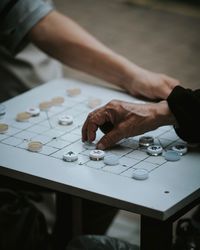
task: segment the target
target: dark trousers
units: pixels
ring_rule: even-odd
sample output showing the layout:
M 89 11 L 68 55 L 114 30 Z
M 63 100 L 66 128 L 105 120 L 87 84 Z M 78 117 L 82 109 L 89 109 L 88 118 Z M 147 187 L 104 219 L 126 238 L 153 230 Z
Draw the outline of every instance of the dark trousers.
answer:
M 57 249 L 62 250 L 72 238 L 84 234 L 104 234 L 112 221 L 117 212 L 117 209 L 106 205 L 83 199 L 71 196 L 60 192 L 56 192 L 56 220 L 53 231 L 52 236 L 52 243 L 53 249 Z M 11 189 L 15 191 L 25 191 L 31 195 L 36 197 L 40 197 L 40 193 L 48 192 L 50 193 L 54 191 L 44 188 L 35 185 L 20 181 L 4 176 L 0 176 L 0 188 L 6 188 Z

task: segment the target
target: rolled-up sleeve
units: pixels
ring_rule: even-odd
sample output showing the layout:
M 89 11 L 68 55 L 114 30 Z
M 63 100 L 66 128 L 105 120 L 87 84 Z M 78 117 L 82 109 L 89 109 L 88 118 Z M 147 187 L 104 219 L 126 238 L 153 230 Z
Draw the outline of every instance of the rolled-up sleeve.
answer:
M 53 10 L 53 6 L 52 5 L 41 0 L 1 0 L 0 3 L 0 46 L 2 47 L 12 54 L 15 54 L 21 50 L 28 42 L 26 35 L 32 27 L 36 25 L 40 20 Z
M 179 127 L 175 128 L 176 131 L 179 136 L 184 140 L 193 143 L 200 143 L 200 117 L 199 119 L 200 111 L 200 89 L 196 90 L 186 89 L 180 86 L 176 86 L 171 93 L 167 99 L 169 107 L 172 112 L 176 118 L 176 119 L 178 123 Z

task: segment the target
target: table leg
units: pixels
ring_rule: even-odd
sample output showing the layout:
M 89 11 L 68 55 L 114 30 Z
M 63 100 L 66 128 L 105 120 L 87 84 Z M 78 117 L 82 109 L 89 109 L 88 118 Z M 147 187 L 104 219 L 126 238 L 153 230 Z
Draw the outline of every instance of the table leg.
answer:
M 173 223 L 170 221 L 162 221 L 145 216 L 141 216 L 141 227 L 140 250 L 150 250 L 148 249 L 155 250 L 171 250 L 172 248 L 172 233 Z
M 80 198 L 73 197 L 73 196 L 58 192 L 57 191 L 56 198 L 56 221 L 53 233 L 53 249 L 58 250 L 63 250 L 65 249 L 68 242 L 74 237 L 78 236 L 82 234 L 82 209 L 81 205 L 82 203 Z

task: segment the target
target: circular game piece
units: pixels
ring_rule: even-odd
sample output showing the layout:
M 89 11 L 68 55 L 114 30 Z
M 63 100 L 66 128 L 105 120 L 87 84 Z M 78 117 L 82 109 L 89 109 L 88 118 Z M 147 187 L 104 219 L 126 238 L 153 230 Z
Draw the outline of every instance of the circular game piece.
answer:
M 139 146 L 142 147 L 147 147 L 153 144 L 154 142 L 154 138 L 151 136 L 142 136 L 141 138 L 140 136 L 139 142 Z
M 32 141 L 28 143 L 28 150 L 32 152 L 39 152 L 42 148 L 43 144 L 41 142 L 37 141 Z
M 178 152 L 172 150 L 168 150 L 167 153 L 166 151 L 164 155 L 165 159 L 165 160 L 170 161 L 176 161 L 180 160 L 181 156 Z
M 176 144 L 178 145 L 174 145 L 172 148 L 172 150 L 180 154 L 181 155 L 183 155 L 187 153 L 188 149 L 186 145 L 180 144 Z
M 29 108 L 25 111 L 28 113 L 32 116 L 38 116 L 40 114 L 40 110 L 41 109 L 32 107 L 30 108 Z
M 65 99 L 64 101 L 64 97 L 54 97 L 56 98 L 52 98 L 51 102 L 53 106 L 54 105 L 57 106 L 58 104 L 58 106 L 64 103 Z
M 16 117 L 16 121 L 21 122 L 23 122 L 28 121 L 31 116 L 29 113 L 25 112 L 20 112 L 22 113 L 18 113 Z
M 97 98 L 95 99 L 90 99 L 88 102 L 88 107 L 92 109 L 96 108 L 97 107 L 101 104 L 101 100 Z
M 70 151 L 66 153 L 63 155 L 63 160 L 69 162 L 73 162 L 77 160 L 78 160 L 78 155 L 74 152 Z
M 8 125 L 3 123 L 0 123 L 0 134 L 1 134 L 5 133 L 8 129 Z
M 147 153 L 152 156 L 157 156 L 161 154 L 163 150 L 163 148 L 159 145 L 150 145 L 152 146 L 148 146 L 147 149 Z
M 96 161 L 103 160 L 105 155 L 105 152 L 101 150 L 92 150 L 89 155 L 90 159 Z
M 84 148 L 88 150 L 95 150 L 96 148 L 96 144 L 95 143 L 86 141 L 83 145 Z
M 145 169 L 136 169 L 133 173 L 132 178 L 138 180 L 144 180 L 148 178 L 149 176 L 149 174 L 147 170 Z
M 81 92 L 80 88 L 69 88 L 71 89 L 67 89 L 67 92 L 68 96 L 72 96 L 71 97 L 79 95 Z
M 72 116 L 67 115 L 63 115 L 58 118 L 58 123 L 61 125 L 71 125 L 73 123 L 73 119 Z
M 43 111 L 47 110 L 52 107 L 52 102 L 46 101 L 47 102 L 43 102 L 39 104 L 39 107 L 41 111 Z
M 6 111 L 6 107 L 2 104 L 0 104 L 0 116 L 1 116 L 5 115 Z
M 116 157 L 118 156 L 111 154 L 107 154 L 109 155 L 105 155 L 104 159 L 104 163 L 107 165 L 111 165 L 112 166 L 120 164 L 119 163 L 119 157 Z

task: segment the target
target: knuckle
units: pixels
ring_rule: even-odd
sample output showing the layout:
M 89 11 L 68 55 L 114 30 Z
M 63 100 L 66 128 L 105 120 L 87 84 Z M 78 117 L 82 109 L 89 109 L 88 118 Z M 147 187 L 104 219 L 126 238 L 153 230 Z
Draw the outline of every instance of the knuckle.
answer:
M 93 113 L 95 112 L 90 112 L 88 115 L 88 119 L 91 119 L 93 117 Z
M 115 106 L 120 102 L 116 99 L 114 99 L 110 101 L 107 105 L 107 106 L 111 107 Z

